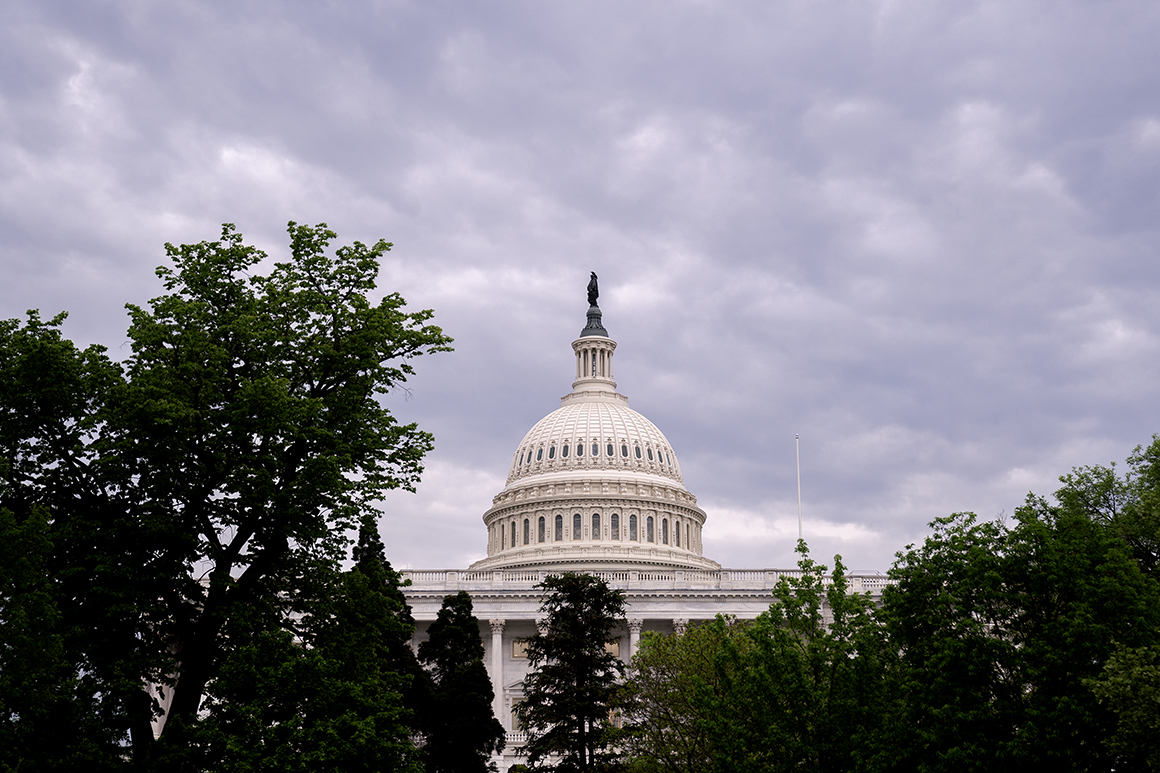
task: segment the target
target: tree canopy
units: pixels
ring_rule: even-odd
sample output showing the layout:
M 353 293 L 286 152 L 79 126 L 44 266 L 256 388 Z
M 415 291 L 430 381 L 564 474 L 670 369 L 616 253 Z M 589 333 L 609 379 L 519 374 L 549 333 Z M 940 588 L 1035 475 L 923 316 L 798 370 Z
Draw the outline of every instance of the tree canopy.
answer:
M 118 364 L 98 345 L 79 350 L 59 332 L 64 316 L 0 321 L 0 504 L 5 532 L 34 547 L 29 561 L 4 572 L 4 610 L 39 606 L 37 617 L 4 618 L 8 637 L 20 620 L 43 628 L 52 642 L 51 694 L 67 696 L 77 710 L 60 715 L 3 708 L 0 730 L 24 744 L 0 754 L 39 754 L 58 734 L 86 740 L 91 758 L 117 768 L 129 754 L 139 767 L 181 753 L 172 741 L 193 730 L 208 686 L 221 675 L 238 642 L 261 631 L 270 647 L 283 647 L 346 553 L 346 535 L 390 488 L 414 488 L 433 438 L 412 424 L 402 425 L 382 401 L 412 373 L 411 358 L 448 349 L 449 340 L 424 311 L 410 312 L 395 292 L 372 299 L 380 260 L 392 245 L 352 243 L 331 250 L 332 230 L 289 223 L 290 258 L 259 274 L 265 255 L 227 224 L 217 241 L 165 247 L 171 265 L 157 269 L 166 291 L 145 308 L 129 305 L 131 354 Z M 151 724 L 165 704 L 168 708 L 158 743 Z M 358 580 L 347 578 L 343 594 L 359 594 Z M 152 695 L 141 689 L 147 682 L 161 689 Z

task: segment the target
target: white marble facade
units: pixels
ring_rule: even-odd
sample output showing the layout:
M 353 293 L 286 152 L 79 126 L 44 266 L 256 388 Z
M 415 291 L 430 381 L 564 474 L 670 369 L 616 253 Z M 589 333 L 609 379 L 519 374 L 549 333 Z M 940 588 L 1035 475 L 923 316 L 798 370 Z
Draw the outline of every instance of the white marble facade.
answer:
M 417 622 L 414 645 L 424 640 L 445 596 L 463 590 L 471 592 L 496 696 L 495 711 L 508 733 L 507 750 L 497 762 L 501 773 L 520 760 L 513 752 L 525 739 L 513 722 L 512 707 L 520 699 L 527 665 L 519 639 L 535 634 L 541 598 L 535 586 L 549 574 L 573 570 L 597 575 L 626 592 L 628 615 L 612 647 L 627 663 L 643 630 L 679 634 L 687 624 L 724 614 L 752 620 L 769 606 L 774 585 L 785 570 L 728 570 L 702 555 L 701 534 L 707 520 L 694 495 L 685 489 L 674 449 L 655 424 L 628 407 L 627 397 L 617 393 L 611 367 L 616 345 L 603 328 L 599 308 L 590 307 L 587 326 L 572 346 L 576 358 L 572 391 L 561 399 L 561 406 L 536 424 L 524 437 L 512 457 L 506 484 L 483 516 L 487 556 L 464 570 L 403 571 L 412 584 L 405 591 Z M 883 576 L 852 576 L 852 590 L 880 593 Z

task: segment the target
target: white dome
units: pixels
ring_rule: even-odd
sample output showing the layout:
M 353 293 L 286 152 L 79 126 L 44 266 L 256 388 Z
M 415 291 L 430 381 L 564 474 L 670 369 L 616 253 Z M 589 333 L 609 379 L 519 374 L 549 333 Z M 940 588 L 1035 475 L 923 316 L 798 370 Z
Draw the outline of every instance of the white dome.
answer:
M 618 470 L 657 475 L 678 483 L 682 482 L 678 460 L 666 437 L 650 420 L 620 402 L 586 401 L 566 404 L 542 419 L 525 435 L 513 457 L 507 480 L 508 485 L 526 483 L 528 477 L 551 472 L 571 471 L 604 474 Z
M 512 458 L 506 483 L 482 518 L 488 529 L 488 557 L 471 565 L 473 571 L 521 569 L 647 571 L 655 569 L 717 570 L 719 565 L 703 556 L 701 539 L 705 516 L 683 484 L 678 460 L 666 437 L 651 421 L 628 407 L 628 399 L 617 392 L 611 369 L 616 345 L 601 325 L 599 308 L 589 308 L 588 325 L 572 346 L 576 356 L 573 391 L 561 398 L 561 407 L 544 417 L 525 435 Z

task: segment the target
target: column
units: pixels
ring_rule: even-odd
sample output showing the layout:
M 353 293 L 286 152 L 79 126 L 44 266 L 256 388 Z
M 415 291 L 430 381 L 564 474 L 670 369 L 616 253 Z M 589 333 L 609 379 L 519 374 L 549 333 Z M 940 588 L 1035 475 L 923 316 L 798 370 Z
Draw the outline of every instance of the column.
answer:
M 675 633 L 678 637 L 684 635 L 687 629 L 689 621 L 688 619 L 680 618 L 672 620 Z
M 643 620 L 639 619 L 630 619 L 627 621 L 630 634 L 628 660 L 631 661 L 635 654 L 639 644 L 641 631 L 643 624 Z
M 494 694 L 493 709 L 495 717 L 500 721 L 502 725 L 510 731 L 508 719 L 505 714 L 503 704 L 503 633 L 505 625 L 505 619 L 489 619 L 492 632 L 491 654 L 492 658 L 491 678 Z

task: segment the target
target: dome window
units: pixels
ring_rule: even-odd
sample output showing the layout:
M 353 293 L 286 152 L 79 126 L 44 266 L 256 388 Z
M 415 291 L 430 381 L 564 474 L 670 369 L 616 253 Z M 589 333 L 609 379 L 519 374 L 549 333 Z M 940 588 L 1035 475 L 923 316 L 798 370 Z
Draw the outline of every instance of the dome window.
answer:
M 511 547 L 517 547 L 517 526 L 515 521 L 511 521 Z
M 646 534 L 648 542 L 652 543 L 655 541 L 654 528 L 654 520 L 652 516 L 648 516 L 646 522 L 646 526 L 647 530 Z
M 681 531 L 680 524 L 679 520 L 674 520 L 674 526 L 673 531 L 674 539 L 674 543 L 676 547 L 680 547 L 681 543 Z
M 650 447 L 647 450 L 647 456 L 649 461 L 652 462 L 653 460 L 653 451 Z
M 601 515 L 595 512 L 592 516 L 592 539 L 597 540 L 601 539 Z
M 642 455 L 641 450 L 639 446 L 635 446 L 635 455 L 637 459 L 641 459 Z
M 671 459 L 666 451 L 665 456 L 665 458 L 668 465 L 670 466 L 672 465 L 671 460 Z
M 629 515 L 629 541 L 638 541 L 638 532 L 637 515 Z
M 561 453 L 563 458 L 567 458 L 569 455 L 570 446 L 566 444 L 562 446 Z
M 542 543 L 545 542 L 546 534 L 545 535 L 546 527 L 546 521 L 544 516 L 540 516 L 538 519 L 538 542 Z
M 616 540 L 620 540 L 619 527 L 619 516 L 616 512 L 610 515 L 611 539 Z
M 558 514 L 555 517 L 555 528 L 554 537 L 555 541 L 563 541 L 563 519 L 562 515 Z
M 572 539 L 575 540 L 580 540 L 582 535 L 581 518 L 581 514 L 577 513 L 573 516 Z
M 607 452 L 607 456 L 614 456 L 614 450 L 613 446 L 610 442 L 607 446 L 606 450 Z
M 526 545 L 530 543 L 530 519 L 525 518 L 523 522 L 523 544 Z
M 579 457 L 583 456 L 584 450 L 584 444 L 577 444 L 576 449 L 576 456 Z
M 536 460 L 538 461 L 542 460 L 543 454 L 543 449 L 541 448 L 537 450 Z
M 669 523 L 667 518 L 662 520 L 661 525 L 661 531 L 662 543 L 666 545 L 669 544 Z
M 622 457 L 628 457 L 629 454 L 627 445 L 622 443 L 621 449 Z
M 548 458 L 550 459 L 554 459 L 555 455 L 555 447 L 554 445 L 549 448 Z

